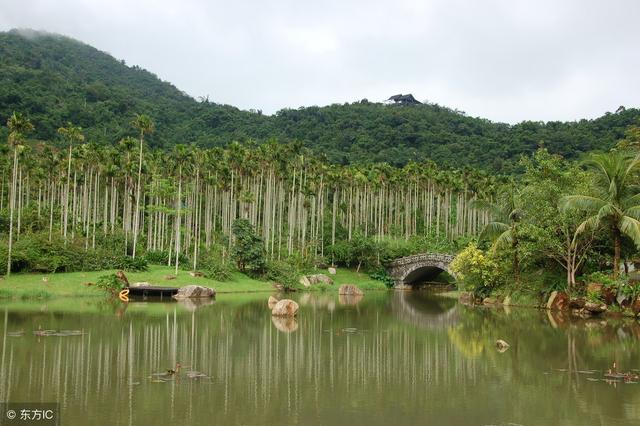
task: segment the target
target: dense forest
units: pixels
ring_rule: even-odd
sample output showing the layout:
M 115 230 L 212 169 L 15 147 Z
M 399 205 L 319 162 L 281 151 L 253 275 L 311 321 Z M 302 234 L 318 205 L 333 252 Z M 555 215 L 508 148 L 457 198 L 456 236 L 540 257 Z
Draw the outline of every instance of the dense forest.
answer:
M 363 101 L 319 107 L 315 106 L 282 110 L 270 117 L 258 111 L 243 111 L 231 106 L 215 104 L 207 99 L 196 100 L 151 73 L 136 66 L 129 66 L 107 54 L 82 43 L 59 35 L 16 30 L 0 34 L 0 117 L 9 117 L 13 111 L 20 111 L 29 117 L 35 125 L 34 139 L 65 146 L 57 131 L 62 123 L 71 122 L 83 128 L 87 141 L 101 145 L 114 145 L 131 131 L 129 123 L 134 114 L 146 114 L 154 121 L 157 131 L 147 137 L 151 147 L 168 149 L 178 144 L 194 144 L 202 148 L 225 147 L 234 141 L 264 143 L 272 138 L 285 143 L 299 142 L 334 164 L 368 164 L 384 162 L 401 167 L 411 162 L 433 161 L 442 167 L 462 168 L 466 166 L 504 173 L 522 172 L 517 163 L 521 156 L 531 154 L 541 146 L 568 159 L 578 159 L 583 153 L 595 150 L 608 151 L 621 138 L 628 126 L 637 123 L 640 110 L 622 107 L 597 119 L 574 122 L 526 122 L 510 125 L 472 117 L 436 104 L 408 105 L 390 105 Z M 6 128 L 0 136 L 6 138 Z
M 271 116 L 195 100 L 137 67 L 132 68 L 84 44 L 58 36 L 10 33 L 0 34 L 0 112 L 8 118 L 0 133 L 6 141 L 0 159 L 0 259 L 0 274 L 21 271 L 51 272 L 145 268 L 148 263 L 160 263 L 180 269 L 201 269 L 218 280 L 229 276 L 231 267 L 294 287 L 302 270 L 332 263 L 367 270 L 388 284 L 393 284 L 383 267 L 391 260 L 413 253 L 432 252 L 458 253 L 451 267 L 459 284 L 480 296 L 546 295 L 555 289 L 579 293 L 598 304 L 604 296 L 586 293 L 585 281 L 599 281 L 631 301 L 640 295 L 640 286 L 626 274 L 637 256 L 640 239 L 640 132 L 637 110 L 621 108 L 598 119 L 569 123 L 522 123 L 512 126 L 475 118 L 435 105 L 387 105 L 363 101 L 353 104 L 285 110 Z

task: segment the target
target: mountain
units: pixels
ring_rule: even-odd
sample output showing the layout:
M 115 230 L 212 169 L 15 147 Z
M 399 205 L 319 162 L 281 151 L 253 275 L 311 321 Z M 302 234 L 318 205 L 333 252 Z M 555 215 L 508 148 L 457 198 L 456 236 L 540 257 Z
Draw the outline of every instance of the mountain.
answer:
M 252 139 L 259 142 L 272 138 L 285 142 L 297 140 L 335 163 L 385 162 L 400 166 L 411 160 L 432 160 L 444 166 L 460 167 L 471 166 L 499 172 L 513 173 L 520 155 L 531 153 L 541 145 L 568 158 L 577 158 L 584 152 L 609 149 L 622 137 L 627 127 L 639 122 L 640 110 L 621 108 L 596 119 L 573 122 L 524 122 L 512 125 L 467 116 L 463 113 L 435 104 L 389 105 L 365 101 L 321 107 L 316 106 L 282 110 L 269 117 L 257 111 L 244 111 L 232 106 L 196 100 L 153 74 L 136 66 L 129 66 L 106 53 L 75 40 L 60 35 L 26 30 L 13 30 L 0 34 L 0 118 L 3 122 L 14 110 L 29 115 L 36 127 L 36 138 L 53 142 L 60 141 L 56 129 L 69 121 L 83 128 L 87 139 L 101 143 L 113 143 L 134 132 L 129 124 L 135 113 L 147 113 L 156 123 L 156 132 L 148 139 L 152 146 L 168 148 L 179 143 L 194 143 L 204 146 L 223 146 L 234 140 L 245 141 Z

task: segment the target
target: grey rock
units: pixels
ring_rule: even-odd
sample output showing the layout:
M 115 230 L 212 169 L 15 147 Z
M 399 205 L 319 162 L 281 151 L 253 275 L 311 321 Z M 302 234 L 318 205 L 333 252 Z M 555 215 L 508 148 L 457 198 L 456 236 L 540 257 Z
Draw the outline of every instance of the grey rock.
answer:
M 202 286 L 194 285 L 189 285 L 179 289 L 177 294 L 172 297 L 177 299 L 190 298 L 210 298 L 215 296 L 215 290 L 211 288 Z

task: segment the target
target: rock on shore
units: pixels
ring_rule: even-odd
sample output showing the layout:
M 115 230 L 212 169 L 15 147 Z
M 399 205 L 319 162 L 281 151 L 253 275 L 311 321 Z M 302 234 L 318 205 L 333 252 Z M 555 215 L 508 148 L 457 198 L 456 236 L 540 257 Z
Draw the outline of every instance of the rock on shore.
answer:
M 194 298 L 210 298 L 215 296 L 215 290 L 211 288 L 202 286 L 194 285 L 189 285 L 179 289 L 177 294 L 173 296 L 175 299 Z
M 307 288 L 317 284 L 321 283 L 329 285 L 333 285 L 333 280 L 325 274 L 316 274 L 314 275 L 302 276 L 299 281 L 305 288 Z

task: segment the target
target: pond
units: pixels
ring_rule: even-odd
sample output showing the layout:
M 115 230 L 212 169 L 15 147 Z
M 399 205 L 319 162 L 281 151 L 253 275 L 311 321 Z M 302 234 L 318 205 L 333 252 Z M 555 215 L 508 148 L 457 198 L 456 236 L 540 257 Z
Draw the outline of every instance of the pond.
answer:
M 200 424 L 453 425 L 640 425 L 640 384 L 603 377 L 615 361 L 618 371 L 640 372 L 640 325 L 635 320 L 573 320 L 564 316 L 527 308 L 496 309 L 470 308 L 431 292 L 369 292 L 361 300 L 345 299 L 333 294 L 294 294 L 301 307 L 296 320 L 272 319 L 266 301 L 268 294 L 224 294 L 211 304 L 154 303 L 56 300 L 38 303 L 0 303 L 1 358 L 0 401 L 40 401 L 60 403 L 62 425 Z M 503 339 L 511 346 L 502 353 L 495 346 L 496 339 Z M 176 374 L 166 373 L 178 363 L 182 366 Z

